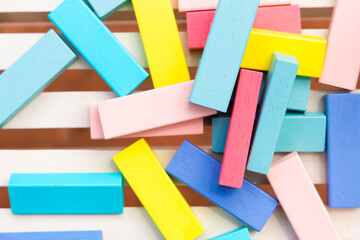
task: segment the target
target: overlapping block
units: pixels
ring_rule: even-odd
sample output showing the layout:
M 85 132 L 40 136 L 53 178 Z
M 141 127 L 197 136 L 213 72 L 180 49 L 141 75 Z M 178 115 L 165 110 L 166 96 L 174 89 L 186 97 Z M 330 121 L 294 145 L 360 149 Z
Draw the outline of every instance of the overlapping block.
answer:
M 102 19 L 103 19 L 107 17 L 120 8 L 126 4 L 130 2 L 130 0 L 87 0 L 90 5 L 97 15 Z
M 242 227 L 240 228 L 235 230 L 217 237 L 209 239 L 210 240 L 246 240 L 251 240 L 249 231 L 248 231 L 247 227 Z
M 101 240 L 103 239 L 101 231 L 69 231 L 65 232 L 18 232 L 4 233 L 0 233 L 0 239 L 5 240 L 81 240 Z

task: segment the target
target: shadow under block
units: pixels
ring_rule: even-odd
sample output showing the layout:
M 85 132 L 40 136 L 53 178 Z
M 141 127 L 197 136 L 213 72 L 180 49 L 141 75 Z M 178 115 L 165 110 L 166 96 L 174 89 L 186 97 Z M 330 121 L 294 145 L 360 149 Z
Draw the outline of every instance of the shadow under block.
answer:
M 267 177 L 279 201 L 299 239 L 314 239 L 341 240 L 332 221 L 315 187 L 306 171 L 300 158 L 296 152 L 293 152 L 274 162 L 271 167 Z
M 249 36 L 259 4 L 259 0 L 228 0 L 226 1 L 220 1 L 216 11 L 207 42 L 201 58 L 196 76 L 194 86 L 190 98 L 190 102 L 226 113 L 238 74 Z
M 225 234 L 219 236 L 214 238 L 208 239 L 211 240 L 251 240 L 250 234 L 248 229 L 246 228 L 248 227 L 242 227 L 240 228 Z
M 188 81 L 190 81 L 190 76 L 185 57 L 172 5 L 170 0 L 151 1 L 147 0 L 132 0 L 133 5 L 136 17 L 144 47 L 154 87 L 157 88 Z
M 260 231 L 268 220 L 277 206 L 278 201 L 262 190 L 255 185 L 244 179 L 243 185 L 241 189 L 227 187 L 219 185 L 218 182 L 220 171 L 221 163 L 214 158 L 192 144 L 185 140 L 166 169 L 167 172 L 178 179 L 182 182 L 201 194 L 255 230 Z
M 119 96 L 124 96 L 134 91 L 149 75 L 115 37 L 111 32 L 87 5 L 81 0 L 66 0 L 47 16 L 53 22 L 70 42 L 114 91 Z
M 125 5 L 131 1 L 129 0 L 87 0 L 90 5 L 94 11 L 99 17 L 101 19 L 103 19 L 107 17 L 117 10 Z
M 124 203 L 123 194 L 123 183 L 121 173 L 72 173 L 56 174 L 12 174 L 10 179 L 8 188 L 11 208 L 13 214 L 118 214 L 123 212 Z
M 220 173 L 219 184 L 225 186 L 238 188 L 242 187 L 251 139 L 259 96 L 263 73 L 249 70 L 241 69 L 236 91 L 235 100 L 230 122 L 222 164 Z
M 275 151 L 282 124 L 287 108 L 288 101 L 289 101 L 299 65 L 295 57 L 275 52 L 272 61 L 267 77 L 267 83 L 263 94 L 262 101 L 260 105 L 259 114 L 254 130 L 254 135 L 251 148 L 249 154 L 247 169 L 251 171 L 263 174 L 267 174 Z
M 356 0 L 337 0 L 333 13 L 328 36 L 328 41 L 324 63 L 323 72 L 319 81 L 321 83 L 333 86 L 350 90 L 356 89 L 358 79 L 360 70 L 360 32 L 358 31 L 360 28 L 360 1 Z
M 360 94 L 327 94 L 326 99 L 327 125 L 327 171 L 328 203 L 329 207 L 340 208 L 349 208 L 360 207 L 360 125 Z
M 77 57 L 74 53 L 55 32 L 54 30 L 50 30 L 22 56 L 11 66 L 0 75 L 0 127 L 3 126 L 20 111 L 65 70 L 69 66 L 75 61 Z
M 0 233 L 0 239 L 3 240 L 101 240 L 103 239 L 101 231 L 68 231 L 64 232 L 22 232 Z
M 200 118 L 188 121 L 187 121 L 158 128 L 146 131 L 136 133 L 128 135 L 122 136 L 124 138 L 151 137 L 168 136 L 196 135 L 204 133 L 204 129 L 203 118 Z M 105 139 L 104 136 L 98 108 L 98 104 L 90 104 L 90 134 L 92 140 L 98 140 Z
M 186 201 L 170 178 L 167 174 L 150 147 L 144 139 L 141 139 L 130 146 L 113 157 L 114 161 L 145 208 L 159 229 L 166 239 L 194 239 L 205 231 Z
M 185 82 L 161 88 L 155 89 L 118 98 L 102 102 L 98 104 L 101 121 L 105 138 L 106 139 L 114 138 L 139 132 L 166 126 L 217 114 L 215 110 L 193 104 L 188 101 L 194 81 Z

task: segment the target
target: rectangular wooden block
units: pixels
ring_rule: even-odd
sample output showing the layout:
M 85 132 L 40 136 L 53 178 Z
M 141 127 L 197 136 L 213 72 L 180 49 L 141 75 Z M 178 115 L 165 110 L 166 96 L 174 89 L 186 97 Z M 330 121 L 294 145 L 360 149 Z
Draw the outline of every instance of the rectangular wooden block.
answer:
M 188 101 L 194 81 L 187 82 L 156 89 L 110 100 L 99 103 L 99 111 L 105 139 L 113 138 L 170 125 L 200 118 L 216 114 L 215 110 L 193 104 Z
M 0 239 L 5 240 L 101 240 L 103 239 L 101 231 L 67 231 L 65 232 L 18 232 L 4 233 L 0 233 Z
M 247 169 L 254 172 L 265 174 L 268 172 L 273 157 L 288 103 L 294 83 L 299 65 L 295 57 L 275 52 L 272 61 L 267 78 L 267 84 L 265 89 L 260 107 L 259 114 L 254 131 L 254 135 L 252 144 L 249 155 Z
M 251 139 L 259 95 L 263 74 L 260 72 L 242 69 L 240 72 L 235 99 L 234 105 L 231 117 L 228 135 L 227 136 L 225 151 L 222 164 L 219 181 L 219 184 L 230 187 L 241 188 L 243 182 Z
M 333 13 L 328 36 L 328 41 L 322 74 L 319 81 L 321 83 L 350 90 L 356 89 L 358 79 L 360 70 L 360 32 L 355 29 L 360 29 L 360 1 L 356 0 L 350 0 L 346 1 L 342 0 L 337 0 Z
M 132 134 L 123 136 L 119 138 L 127 138 L 148 137 L 171 136 L 192 135 L 203 134 L 204 130 L 203 122 L 203 118 L 200 118 L 192 120 L 183 122 L 162 127 L 150 130 Z M 98 104 L 91 104 L 90 109 L 90 131 L 91 139 L 98 140 L 105 139 L 103 131 L 98 108 Z
M 10 67 L 0 75 L 0 127 L 2 127 L 13 117 L 20 111 L 30 102 L 68 67 L 75 61 L 77 57 L 74 53 L 55 32 L 54 30 L 50 30 L 33 46 Z
M 259 0 L 248 1 L 246 0 L 228 0 L 226 1 L 220 1 L 217 9 L 215 15 L 206 45 L 204 50 L 202 56 L 196 76 L 194 86 L 190 98 L 190 102 L 226 113 L 230 101 L 233 90 L 238 74 L 243 56 L 259 4 Z
M 248 227 L 242 227 L 240 228 L 235 230 L 217 237 L 209 239 L 210 240 L 251 240 L 250 234 L 248 229 L 246 228 Z
M 124 96 L 134 91 L 149 75 L 116 38 L 111 32 L 82 0 L 66 0 L 47 16 L 55 24 L 70 42 L 99 74 L 114 91 L 119 96 Z
M 194 239 L 205 231 L 192 211 L 188 204 L 167 174 L 152 150 L 143 138 L 136 142 L 115 156 L 113 158 L 116 164 L 145 208 L 156 224 L 166 239 Z
M 121 173 L 70 173 L 62 174 L 58 173 L 50 174 L 15 174 L 11 175 L 8 187 L 11 209 L 13 214 L 115 214 L 122 213 L 124 204 L 123 193 L 122 177 Z
M 328 206 L 336 208 L 349 208 L 360 207 L 360 190 L 359 186 L 360 180 L 360 163 L 359 159 L 360 153 L 360 94 L 327 94 L 326 99 L 327 125 L 327 168 Z
M 103 19 L 107 17 L 117 10 L 125 5 L 131 1 L 129 0 L 87 0 L 90 5 L 94 11 L 99 17 L 99 18 Z
M 170 0 L 153 1 L 145 0 L 132 0 L 137 21 L 144 46 L 145 51 L 149 66 L 154 87 L 157 88 L 188 81 L 190 81 L 190 76 L 186 61 L 185 56 L 180 38 L 179 33 L 172 6 Z
M 218 184 L 221 165 L 217 160 L 189 142 L 185 140 L 166 169 L 167 172 L 198 192 L 243 222 L 257 231 L 261 230 L 277 206 L 278 201 L 245 179 L 241 189 L 225 187 Z
M 315 187 L 306 171 L 304 166 L 300 158 L 296 152 L 289 154 L 272 164 L 267 177 L 289 220 L 299 239 L 316 239 L 339 240 L 340 238 L 332 221 Z

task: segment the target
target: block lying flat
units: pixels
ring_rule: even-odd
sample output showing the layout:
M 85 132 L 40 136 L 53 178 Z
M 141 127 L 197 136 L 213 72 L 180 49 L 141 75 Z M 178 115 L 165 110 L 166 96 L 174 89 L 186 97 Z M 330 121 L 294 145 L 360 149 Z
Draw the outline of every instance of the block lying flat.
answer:
M 107 17 L 120 8 L 126 4 L 130 2 L 130 0 L 87 0 L 90 5 L 97 15 L 102 19 L 103 19 Z
M 117 137 L 170 125 L 200 118 L 216 114 L 215 110 L 193 104 L 189 102 L 189 98 L 193 85 L 193 81 L 187 82 L 156 89 L 106 101 L 99 103 L 99 111 L 105 139 L 115 138 Z
M 12 174 L 10 179 L 8 188 L 11 208 L 13 214 L 113 214 L 122 213 L 124 204 L 123 193 L 122 177 L 121 173 L 70 173 L 62 174 L 58 173 L 50 174 L 32 174 Z
M 101 231 L 68 231 L 66 232 L 20 232 L 4 233 L 0 233 L 0 239 L 5 240 L 101 240 L 103 239 Z
M 145 0 L 132 0 L 133 5 L 136 17 L 143 43 L 151 74 L 154 87 L 158 88 L 191 80 L 185 57 L 173 9 L 170 0 L 153 1 Z
M 214 238 L 208 239 L 211 240 L 247 240 L 251 240 L 251 238 L 248 230 L 247 227 L 243 227 L 238 229 L 222 235 Z
M 49 14 L 49 18 L 60 30 L 70 42 L 99 74 L 114 91 L 119 96 L 124 96 L 134 91 L 149 75 L 134 58 L 130 54 L 102 22 L 82 0 L 65 0 L 59 7 Z
M 257 231 L 261 230 L 277 206 L 278 201 L 245 179 L 241 189 L 225 187 L 218 184 L 219 175 L 220 173 L 221 163 L 206 153 L 189 142 L 185 140 L 166 169 L 166 171 L 216 204 L 243 222 Z
M 55 79 L 69 66 L 75 61 L 77 57 L 74 53 L 53 30 L 50 30 L 31 48 L 10 67 L 4 72 L 0 76 L 0 128 L 4 125 L 21 110 Z
M 360 207 L 360 190 L 359 186 L 360 178 L 360 163 L 359 159 L 360 153 L 360 94 L 327 94 L 326 99 L 327 125 L 327 170 L 328 204 L 330 207 L 343 208 L 349 208 Z
M 190 102 L 226 113 L 230 101 L 233 90 L 238 74 L 249 36 L 259 4 L 259 0 L 248 1 L 246 0 L 229 0 L 227 1 L 220 1 L 219 5 L 216 11 L 215 15 L 206 45 L 201 58 L 196 76 L 194 86 L 190 98 Z
M 116 164 L 145 208 L 156 224 L 166 239 L 193 239 L 200 235 L 204 230 L 200 223 L 192 211 L 188 204 L 165 171 L 150 147 L 143 138 L 136 142 L 115 156 L 113 158 Z
M 267 176 L 268 179 L 287 216 L 299 239 L 320 239 L 339 240 L 340 238 L 332 221 L 315 187 L 306 171 L 300 158 L 296 152 L 294 152 L 273 163 Z

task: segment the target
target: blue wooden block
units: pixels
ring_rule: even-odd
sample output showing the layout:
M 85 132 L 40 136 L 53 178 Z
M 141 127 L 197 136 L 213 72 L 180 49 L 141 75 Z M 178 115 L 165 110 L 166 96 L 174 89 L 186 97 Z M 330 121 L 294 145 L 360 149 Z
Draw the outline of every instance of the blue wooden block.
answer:
M 59 7 L 49 14 L 50 19 L 60 30 L 70 42 L 99 74 L 115 92 L 119 96 L 124 96 L 129 94 L 135 90 L 148 76 L 148 74 L 123 46 L 110 31 L 82 0 L 65 0 Z
M 223 112 L 226 112 L 228 107 L 240 67 L 252 26 L 255 18 L 259 3 L 259 0 L 228 0 L 219 2 L 203 54 L 200 62 L 193 89 L 190 98 L 190 102 Z
M 267 78 L 267 82 L 260 108 L 259 115 L 256 122 L 255 130 L 252 144 L 249 155 L 247 169 L 251 171 L 263 174 L 267 174 L 269 170 L 275 150 L 288 103 L 294 83 L 299 65 L 295 57 L 275 52 L 273 56 Z
M 221 163 L 214 158 L 192 144 L 185 140 L 166 169 L 166 171 L 225 210 L 255 230 L 260 231 L 268 220 L 278 204 L 278 201 L 256 186 L 245 179 L 241 189 L 222 186 L 218 184 L 218 181 L 220 173 Z
M 90 5 L 97 15 L 102 19 L 106 18 L 107 17 L 117 10 L 122 7 L 126 4 L 130 2 L 130 0 L 87 0 Z
M 326 99 L 327 125 L 327 176 L 328 180 L 327 184 L 328 190 L 328 206 L 335 208 L 351 208 L 360 207 L 360 125 L 360 94 L 327 94 Z
M 240 228 L 225 234 L 219 236 L 214 238 L 208 239 L 211 240 L 251 240 L 251 238 L 248 230 L 247 227 L 242 227 Z
M 24 232 L 16 233 L 18 232 L 10 233 L 0 233 L 0 240 L 101 240 L 103 239 L 101 231 L 68 231 L 64 232 Z
M 122 173 L 67 173 L 65 174 L 12 174 L 10 180 L 8 188 L 11 207 L 13 214 L 115 214 L 123 212 L 124 201 L 123 196 Z
M 0 76 L 0 128 L 4 125 L 21 110 L 55 79 L 69 66 L 75 61 L 77 57 L 74 53 L 55 32 L 54 30 L 50 30 L 31 48 L 4 72 Z

